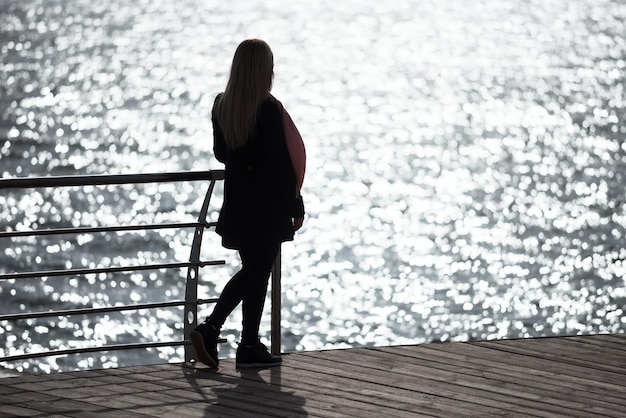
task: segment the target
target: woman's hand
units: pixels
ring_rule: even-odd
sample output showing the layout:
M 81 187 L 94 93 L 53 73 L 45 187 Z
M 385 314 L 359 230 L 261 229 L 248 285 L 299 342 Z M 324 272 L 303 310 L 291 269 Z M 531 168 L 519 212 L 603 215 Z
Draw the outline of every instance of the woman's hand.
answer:
M 294 232 L 299 230 L 302 226 L 303 225 L 304 217 L 300 217 L 298 218 L 294 218 L 293 221 L 293 230 Z

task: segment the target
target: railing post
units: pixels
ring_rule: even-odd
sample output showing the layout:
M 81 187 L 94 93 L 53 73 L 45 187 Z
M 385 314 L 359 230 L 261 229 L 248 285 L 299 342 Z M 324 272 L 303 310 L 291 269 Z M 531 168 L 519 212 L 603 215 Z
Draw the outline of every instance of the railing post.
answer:
M 281 253 L 280 249 L 277 256 L 272 269 L 271 300 L 272 301 L 271 308 L 271 353 L 278 356 L 281 352 L 281 298 L 282 294 L 281 287 Z
M 199 269 L 197 265 L 191 265 L 188 269 L 185 287 L 185 292 L 184 325 L 184 341 L 190 341 L 190 333 L 197 325 L 198 320 L 197 307 L 197 290 L 199 278 Z M 200 254 L 204 229 L 206 224 L 206 218 L 211 197 L 216 182 L 213 178 L 209 185 L 198 219 L 199 225 L 195 231 L 190 256 L 190 262 L 198 262 L 200 259 Z M 188 344 L 184 344 L 185 358 L 185 362 L 190 362 L 196 359 L 193 351 Z

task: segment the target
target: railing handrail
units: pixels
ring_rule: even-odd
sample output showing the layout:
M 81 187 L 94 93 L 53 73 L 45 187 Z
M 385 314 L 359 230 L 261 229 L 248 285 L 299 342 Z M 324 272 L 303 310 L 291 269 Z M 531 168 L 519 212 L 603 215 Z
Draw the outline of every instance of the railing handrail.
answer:
M 77 353 L 126 349 L 183 345 L 185 349 L 185 361 L 195 360 L 192 351 L 188 349 L 190 332 L 197 323 L 197 304 L 216 302 L 216 299 L 197 299 L 198 268 L 209 265 L 224 264 L 224 261 L 201 261 L 199 257 L 202 240 L 202 234 L 205 228 L 215 226 L 215 222 L 207 222 L 206 217 L 210 199 L 216 181 L 224 179 L 225 174 L 224 170 L 105 175 L 84 175 L 0 178 L 0 190 L 58 187 L 78 187 L 191 181 L 209 180 L 210 182 L 197 222 L 187 222 L 159 224 L 56 228 L 22 231 L 8 231 L 0 232 L 0 238 L 9 238 L 21 236 L 31 236 L 141 230 L 195 227 L 195 232 L 189 262 L 117 267 L 109 267 L 10 273 L 0 275 L 0 280 L 97 273 L 188 267 L 185 300 L 95 308 L 79 308 L 60 311 L 33 312 L 18 314 L 0 315 L 0 321 L 55 316 L 62 316 L 155 308 L 173 306 L 184 306 L 185 338 L 181 341 L 141 343 L 78 348 L 8 356 L 0 359 L 4 361 Z M 275 323 L 280 327 L 280 257 L 272 269 L 272 300 L 275 301 L 278 293 L 278 310 L 272 304 L 272 352 L 280 353 L 280 329 L 274 330 Z
M 212 180 L 224 180 L 224 170 L 208 170 L 204 171 L 178 172 L 108 175 L 106 174 L 82 175 L 56 176 L 32 177 L 22 177 L 0 178 L 0 189 L 21 189 L 55 187 L 90 186 L 106 185 L 137 184 L 170 182 L 183 181 Z

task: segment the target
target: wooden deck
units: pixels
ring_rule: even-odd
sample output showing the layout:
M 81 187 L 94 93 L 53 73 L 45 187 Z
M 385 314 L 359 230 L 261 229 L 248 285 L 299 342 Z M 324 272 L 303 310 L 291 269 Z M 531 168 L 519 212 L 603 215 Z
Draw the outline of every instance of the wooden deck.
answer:
M 287 417 L 309 416 L 330 417 L 501 416 L 546 417 L 626 416 L 626 334 L 483 342 L 427 344 L 412 346 L 366 348 L 285 354 L 283 367 L 252 371 L 235 371 L 234 360 L 223 360 L 217 372 L 187 364 L 169 364 L 0 379 L 0 416 L 58 416 L 81 417 L 99 416 L 140 417 L 150 416 L 169 417 L 245 417 L 264 416 Z

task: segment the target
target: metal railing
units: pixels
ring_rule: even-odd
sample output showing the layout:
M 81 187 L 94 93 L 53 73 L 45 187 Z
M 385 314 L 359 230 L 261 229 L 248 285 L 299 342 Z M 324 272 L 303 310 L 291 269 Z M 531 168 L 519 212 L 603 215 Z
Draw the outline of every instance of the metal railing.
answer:
M 138 231 L 191 228 L 195 229 L 191 246 L 189 261 L 157 264 L 143 264 L 131 266 L 82 268 L 39 271 L 25 271 L 0 274 L 0 280 L 17 280 L 49 277 L 181 268 L 187 268 L 184 300 L 113 306 L 98 308 L 80 308 L 56 311 L 16 313 L 0 315 L 0 321 L 14 321 L 48 317 L 54 317 L 115 312 L 183 306 L 184 338 L 178 341 L 115 344 L 92 347 L 53 350 L 0 357 L 0 362 L 32 359 L 42 357 L 95 352 L 149 348 L 184 346 L 186 362 L 195 361 L 195 353 L 191 346 L 189 335 L 197 324 L 197 305 L 217 302 L 217 299 L 198 299 L 197 292 L 200 268 L 224 264 L 224 260 L 200 261 L 200 255 L 204 229 L 215 226 L 215 222 L 207 222 L 206 218 L 211 198 L 216 182 L 224 179 L 224 170 L 143 174 L 69 176 L 57 177 L 35 177 L 0 179 L 0 190 L 121 185 L 153 183 L 204 181 L 210 182 L 200 210 L 197 222 L 81 227 L 38 229 L 23 231 L 0 231 L 0 238 L 8 238 L 35 236 Z M 275 355 L 281 352 L 280 307 L 280 252 L 272 269 L 271 350 Z

